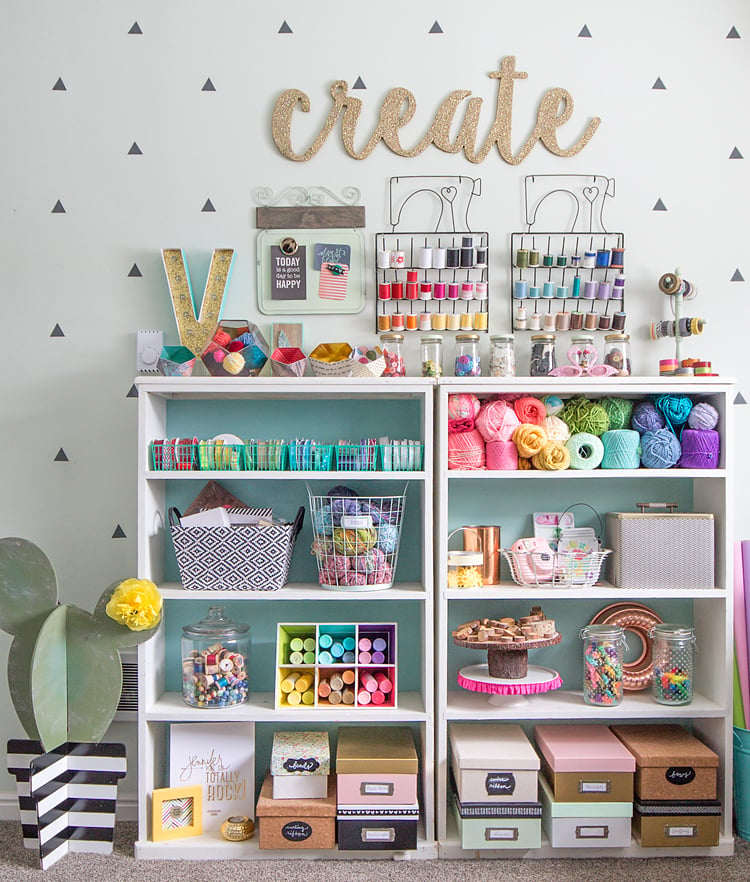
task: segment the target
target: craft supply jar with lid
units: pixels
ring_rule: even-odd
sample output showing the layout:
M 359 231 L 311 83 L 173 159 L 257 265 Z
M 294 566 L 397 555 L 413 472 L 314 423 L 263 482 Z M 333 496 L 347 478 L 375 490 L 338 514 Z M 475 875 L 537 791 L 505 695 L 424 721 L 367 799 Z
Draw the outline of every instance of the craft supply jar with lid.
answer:
M 489 368 L 490 376 L 497 377 L 514 377 L 516 370 L 514 341 L 514 337 L 511 333 L 510 335 L 499 335 L 490 337 L 490 347 Z
M 631 376 L 630 343 L 630 335 L 622 333 L 610 334 L 604 337 L 604 364 L 608 365 L 617 371 L 617 376 Z
M 655 702 L 666 705 L 684 705 L 692 702 L 693 692 L 693 659 L 695 639 L 693 628 L 674 624 L 656 624 L 649 634 L 653 640 L 653 673 L 652 694 Z
M 455 339 L 455 351 L 454 374 L 459 377 L 464 376 L 476 377 L 481 375 L 481 365 L 479 347 L 480 336 L 476 334 L 458 334 Z
M 593 336 L 584 334 L 577 334 L 572 336 L 568 357 L 570 362 L 582 370 L 586 370 L 598 360 L 598 354 L 594 342 Z
M 248 701 L 248 671 L 249 625 L 233 621 L 226 616 L 224 606 L 209 606 L 207 617 L 195 624 L 183 626 L 181 642 L 183 697 L 187 704 L 200 708 L 217 708 L 233 706 Z
M 441 335 L 435 334 L 423 336 L 420 341 L 421 359 L 421 376 L 431 378 L 440 378 L 442 375 L 442 363 L 443 339 Z
M 380 340 L 383 350 L 383 354 L 386 366 L 382 376 L 386 377 L 404 377 L 406 373 L 404 354 L 404 336 L 401 334 L 394 333 L 381 335 Z
M 530 369 L 530 376 L 534 377 L 547 376 L 556 366 L 556 338 L 554 334 L 531 335 Z
M 623 701 L 623 672 L 624 654 L 626 647 L 624 629 L 616 625 L 591 625 L 584 626 L 580 633 L 583 643 L 583 699 L 586 704 L 600 706 L 617 706 Z

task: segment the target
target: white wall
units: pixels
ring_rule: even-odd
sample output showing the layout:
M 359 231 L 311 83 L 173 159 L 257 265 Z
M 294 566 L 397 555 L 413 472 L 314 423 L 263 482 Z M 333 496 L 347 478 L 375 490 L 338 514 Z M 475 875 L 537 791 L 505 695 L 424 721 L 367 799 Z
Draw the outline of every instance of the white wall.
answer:
M 750 400 L 747 353 L 750 268 L 746 216 L 750 155 L 750 117 L 745 110 L 750 73 L 750 7 L 745 0 L 634 0 L 621 4 L 548 0 L 407 3 L 273 2 L 170 0 L 150 4 L 26 1 L 5 10 L 0 67 L 3 113 L 0 233 L 4 273 L 0 394 L 3 413 L 0 534 L 25 536 L 42 546 L 57 567 L 61 599 L 90 609 L 107 583 L 135 572 L 136 399 L 127 397 L 135 370 L 135 331 L 164 329 L 169 343 L 178 342 L 159 249 L 183 247 L 199 294 L 213 247 L 233 247 L 237 257 L 223 315 L 254 320 L 270 334 L 271 319 L 256 310 L 254 192 L 263 185 L 279 191 L 290 185 L 358 186 L 367 212 L 367 260 L 372 267 L 374 233 L 387 229 L 386 187 L 389 176 L 462 174 L 482 177 L 484 195 L 476 203 L 473 227 L 491 233 L 492 332 L 508 331 L 508 234 L 522 227 L 521 185 L 524 174 L 595 173 L 616 177 L 617 195 L 608 208 L 608 224 L 626 234 L 629 320 L 636 374 L 654 375 L 673 347 L 648 341 L 649 322 L 670 316 L 656 285 L 659 275 L 678 266 L 700 291 L 689 312 L 708 319 L 707 333 L 686 345 L 684 353 L 707 359 Z M 558 133 L 563 146 L 575 141 L 592 115 L 603 120 L 589 145 L 574 158 L 556 158 L 539 145 L 521 166 L 507 165 L 494 151 L 480 166 L 431 148 L 416 159 L 397 157 L 381 144 L 367 161 L 346 157 L 337 131 L 310 163 L 293 163 L 277 153 L 270 136 L 271 109 L 280 91 L 294 87 L 309 93 L 312 111 L 294 118 L 295 143 L 304 145 L 328 113 L 330 83 L 362 77 L 367 89 L 355 92 L 365 103 L 356 143 L 366 142 L 388 89 L 406 86 L 417 96 L 417 117 L 403 132 L 404 144 L 416 142 L 449 92 L 463 87 L 486 100 L 480 125 L 486 133 L 493 117 L 497 83 L 487 77 L 508 54 L 529 77 L 516 83 L 512 133 L 515 150 L 527 137 L 546 88 L 564 86 L 576 99 L 573 120 Z M 324 341 L 374 342 L 374 280 L 368 272 L 367 305 L 362 315 L 305 319 L 305 351 Z M 743 496 L 749 469 L 742 457 L 736 486 L 738 538 L 750 534 Z M 0 721 L 2 739 L 21 735 L 3 684 L 0 699 L 8 709 Z M 736 408 L 741 438 L 750 431 L 749 407 Z M 0 773 L 0 792 L 13 792 L 13 781 Z M 518 343 L 520 365 L 529 359 L 526 341 Z M 208 77 L 217 91 L 201 91 Z M 69 461 L 53 461 L 61 447 Z M 729 159 L 735 146 L 746 159 Z M 58 323 L 65 337 L 49 336 Z M 293 33 L 277 33 L 285 20 Z M 436 20 L 444 33 L 428 33 Z M 208 198 L 217 211 L 201 211 Z M 668 211 L 652 210 L 660 198 Z M 128 155 L 134 141 L 143 153 Z M 51 212 L 59 199 L 66 212 Z M 126 538 L 111 538 L 119 525 Z M 747 281 L 731 281 L 737 269 Z M 143 275 L 128 276 L 134 263 Z

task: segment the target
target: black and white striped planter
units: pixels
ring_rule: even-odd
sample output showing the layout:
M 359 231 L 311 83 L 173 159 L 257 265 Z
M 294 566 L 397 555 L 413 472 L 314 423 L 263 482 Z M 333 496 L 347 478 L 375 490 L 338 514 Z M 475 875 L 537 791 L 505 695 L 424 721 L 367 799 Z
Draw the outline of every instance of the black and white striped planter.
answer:
M 69 852 L 83 852 L 112 853 L 118 781 L 126 775 L 126 746 L 118 743 L 83 743 L 69 742 L 45 754 L 39 741 L 27 739 L 10 739 L 7 744 L 8 770 L 16 779 L 25 848 L 39 850 L 41 869 L 46 869 Z

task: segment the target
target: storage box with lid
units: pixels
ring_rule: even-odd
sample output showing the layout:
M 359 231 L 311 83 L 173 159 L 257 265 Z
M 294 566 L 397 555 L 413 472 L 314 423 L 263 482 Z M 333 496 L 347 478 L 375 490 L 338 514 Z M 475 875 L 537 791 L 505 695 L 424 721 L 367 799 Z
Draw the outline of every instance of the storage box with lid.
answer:
M 273 781 L 273 799 L 292 799 L 325 798 L 328 790 L 328 778 L 330 771 L 330 746 L 327 732 L 292 731 L 274 733 L 270 770 Z
M 369 805 L 381 807 L 389 805 L 411 806 L 417 802 L 417 786 L 418 758 L 411 730 L 407 727 L 395 726 L 369 727 L 342 726 L 339 728 L 336 756 L 337 797 L 339 805 Z
M 542 807 L 542 826 L 551 845 L 556 848 L 623 848 L 630 845 L 631 837 L 631 820 L 633 813 L 633 805 L 632 801 L 614 802 L 568 802 L 555 800 L 547 781 L 542 777 L 539 790 Z
M 608 563 L 610 581 L 620 589 L 705 589 L 715 587 L 714 564 L 714 516 L 709 513 L 679 513 L 660 510 L 652 512 L 643 511 L 638 513 L 610 512 L 606 515 L 607 533 L 607 545 L 613 552 Z
M 537 780 L 540 763 L 538 756 L 520 725 L 504 723 L 485 722 L 479 723 L 452 723 L 449 727 L 453 774 L 459 798 L 462 802 L 481 803 L 512 803 L 535 802 L 537 798 Z
M 462 802 L 454 791 L 453 796 L 453 809 L 462 849 L 480 850 L 491 849 L 532 849 L 541 847 L 541 821 L 542 805 L 536 801 L 525 803 L 485 803 L 481 804 Z
M 412 850 L 417 848 L 417 843 L 419 816 L 419 804 L 411 805 L 364 806 L 360 805 L 337 805 L 337 837 L 339 850 Z
M 614 734 L 633 755 L 636 763 L 635 784 L 635 793 L 639 800 L 664 800 L 671 801 L 717 799 L 718 755 L 700 740 L 678 724 L 618 724 L 611 727 Z
M 331 849 L 335 847 L 336 829 L 336 787 L 334 774 L 329 776 L 327 794 L 324 799 L 272 799 L 272 778 L 269 772 L 265 779 L 256 806 L 256 816 L 259 832 L 259 849 Z
M 694 800 L 672 801 L 653 800 L 643 801 L 636 799 L 634 806 L 633 830 L 642 847 L 709 847 L 719 845 L 721 817 L 721 805 L 719 800 Z
M 635 758 L 606 725 L 545 724 L 535 726 L 534 735 L 541 757 L 542 771 L 548 781 L 553 797 L 560 802 L 631 802 L 633 797 L 633 785 L 635 769 Z

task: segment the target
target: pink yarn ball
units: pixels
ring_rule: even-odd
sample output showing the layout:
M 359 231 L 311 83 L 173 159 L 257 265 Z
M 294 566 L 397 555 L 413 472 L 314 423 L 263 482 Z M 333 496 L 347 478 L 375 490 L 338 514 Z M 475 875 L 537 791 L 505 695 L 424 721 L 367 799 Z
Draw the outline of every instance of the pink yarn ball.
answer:
M 335 572 L 325 569 L 321 569 L 319 572 L 319 583 L 322 585 L 328 584 L 329 585 L 344 585 L 346 577 L 344 574 L 338 576 Z
M 516 446 L 513 441 L 503 440 L 493 440 L 486 443 L 486 457 L 487 469 L 492 470 L 518 470 L 518 454 Z
M 448 434 L 448 469 L 475 470 L 485 468 L 485 442 L 478 430 L 474 429 L 468 432 Z
M 228 345 L 231 340 L 230 334 L 223 330 L 219 330 L 213 335 L 213 340 L 218 346 L 225 347 Z
M 530 396 L 524 396 L 514 401 L 513 406 L 520 423 L 542 425 L 547 415 L 545 404 L 538 399 Z
M 564 444 L 570 437 L 570 430 L 568 426 L 563 420 L 555 415 L 546 417 L 542 424 L 546 431 L 549 440 Z
M 386 563 L 384 565 L 372 573 L 367 574 L 366 584 L 387 584 L 393 582 L 393 573 L 390 564 Z
M 367 584 L 367 577 L 365 573 L 353 571 L 349 571 L 341 583 L 350 586 L 359 586 Z
M 485 402 L 482 406 L 476 419 L 476 427 L 486 441 L 509 441 L 520 421 L 513 408 L 506 401 L 498 400 Z
M 479 412 L 480 406 L 480 402 L 476 395 L 469 393 L 456 393 L 448 396 L 448 419 L 475 419 Z
M 226 353 L 221 349 L 216 349 L 212 354 L 213 358 L 216 363 L 222 363 L 226 357 Z

